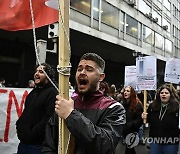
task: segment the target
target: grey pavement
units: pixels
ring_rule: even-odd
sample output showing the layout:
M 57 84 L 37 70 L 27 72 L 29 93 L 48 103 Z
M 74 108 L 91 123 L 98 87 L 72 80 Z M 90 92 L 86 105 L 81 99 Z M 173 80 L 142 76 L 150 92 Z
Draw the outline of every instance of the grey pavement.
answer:
M 147 145 L 139 145 L 135 147 L 136 154 L 150 154 L 150 150 L 145 146 Z M 116 153 L 114 154 L 125 154 L 125 146 L 120 143 L 119 143 L 116 149 Z
M 135 147 L 136 154 L 150 154 L 150 150 L 146 147 L 148 146 L 147 143 L 145 145 L 139 144 Z M 116 149 L 116 150 L 115 154 L 125 154 L 125 145 L 123 145 L 121 139 L 120 141 Z M 149 128 L 144 128 L 144 130 L 143 137 L 147 137 L 149 132 Z

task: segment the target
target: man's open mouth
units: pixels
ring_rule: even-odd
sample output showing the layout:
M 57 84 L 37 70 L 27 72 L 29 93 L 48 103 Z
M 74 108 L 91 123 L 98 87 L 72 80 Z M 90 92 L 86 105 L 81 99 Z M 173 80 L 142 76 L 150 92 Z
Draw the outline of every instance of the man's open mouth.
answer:
M 84 79 L 79 79 L 79 81 L 78 81 L 80 85 L 87 85 L 88 84 L 88 80 Z

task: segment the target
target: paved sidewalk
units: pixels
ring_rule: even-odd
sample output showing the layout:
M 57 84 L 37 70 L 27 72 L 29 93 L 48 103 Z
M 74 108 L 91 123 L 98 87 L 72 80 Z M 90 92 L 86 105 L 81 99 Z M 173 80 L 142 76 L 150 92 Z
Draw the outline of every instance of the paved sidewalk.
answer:
M 148 146 L 147 143 L 145 145 L 139 144 L 135 147 L 136 154 L 150 154 L 150 150 L 146 147 Z M 115 154 L 125 154 L 125 145 L 122 144 L 122 140 L 121 140 L 118 145 L 116 149 L 116 150 Z M 144 137 L 148 137 L 149 132 L 149 128 L 144 128 L 143 138 Z

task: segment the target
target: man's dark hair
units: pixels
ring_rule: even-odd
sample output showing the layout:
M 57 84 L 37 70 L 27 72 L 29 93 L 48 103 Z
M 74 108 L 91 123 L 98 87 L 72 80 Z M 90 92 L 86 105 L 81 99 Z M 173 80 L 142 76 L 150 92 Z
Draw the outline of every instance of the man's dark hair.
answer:
M 0 78 L 0 82 L 4 82 L 6 80 L 4 78 Z
M 84 54 L 81 58 L 80 61 L 83 60 L 90 60 L 95 62 L 99 67 L 101 72 L 104 72 L 105 66 L 105 62 L 100 56 L 95 53 L 88 53 Z
M 51 80 L 55 80 L 55 72 L 53 68 L 51 67 L 52 66 L 46 63 L 42 63 L 41 65 L 45 67 L 43 68 L 44 70 Z M 37 67 L 40 65 L 37 65 L 36 68 L 37 70 Z

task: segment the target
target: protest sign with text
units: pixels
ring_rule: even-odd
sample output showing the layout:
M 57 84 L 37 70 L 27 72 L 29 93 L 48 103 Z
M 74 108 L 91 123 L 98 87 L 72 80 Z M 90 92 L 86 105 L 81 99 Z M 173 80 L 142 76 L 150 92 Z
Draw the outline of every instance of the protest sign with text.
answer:
M 0 125 L 0 153 L 3 154 L 17 153 L 17 148 L 19 141 L 17 138 L 16 131 L 16 127 L 15 125 L 17 120 L 20 116 L 22 113 L 24 108 L 24 104 L 26 97 L 31 90 L 32 89 L 26 88 L 0 88 L 0 118 L 1 116 Z
M 157 66 L 156 61 L 157 61 L 156 57 L 152 56 L 147 56 L 143 57 L 137 57 L 136 60 L 136 67 L 137 83 L 137 89 L 140 90 L 156 90 L 157 86 Z

